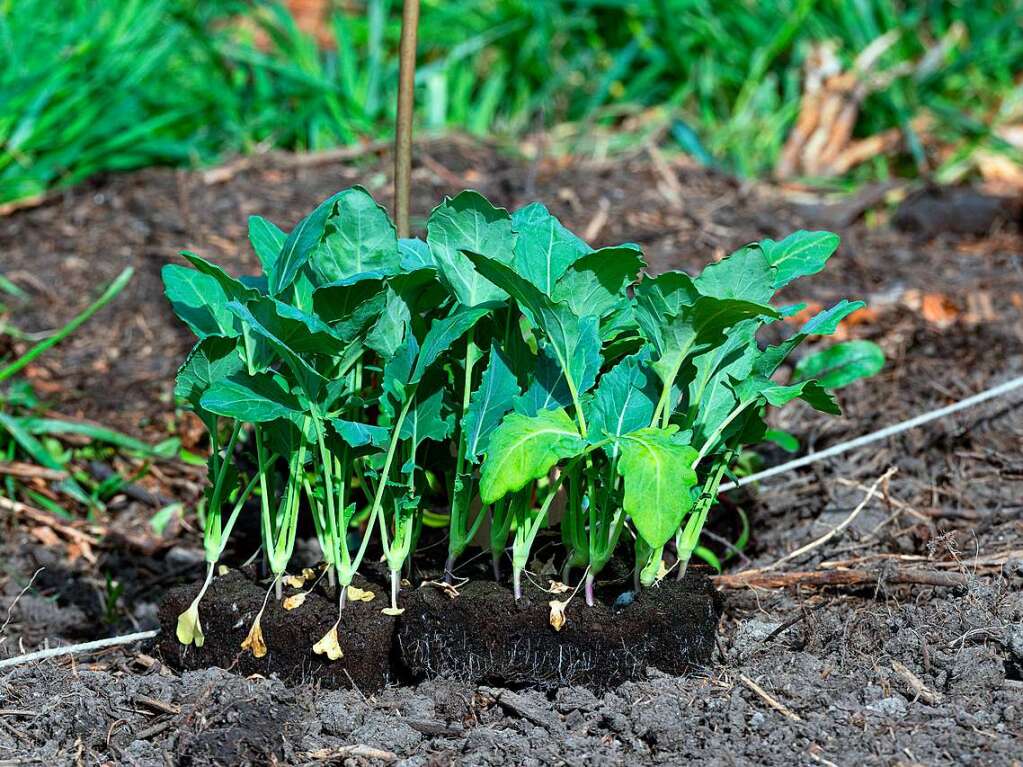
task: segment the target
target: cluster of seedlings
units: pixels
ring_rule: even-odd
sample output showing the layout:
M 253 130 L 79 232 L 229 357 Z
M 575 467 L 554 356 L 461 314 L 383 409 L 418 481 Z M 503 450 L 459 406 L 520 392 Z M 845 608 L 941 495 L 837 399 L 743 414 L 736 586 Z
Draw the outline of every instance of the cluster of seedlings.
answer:
M 402 576 L 426 527 L 447 529 L 447 579 L 470 544 L 490 547 L 495 578 L 501 581 L 508 551 L 516 599 L 539 531 L 556 524 L 560 528 L 562 581 L 577 577 L 588 604 L 594 603 L 594 583 L 616 553 L 634 557 L 636 587 L 649 587 L 673 568 L 681 575 L 693 555 L 715 559 L 698 541 L 719 486 L 744 446 L 765 440 L 764 409 L 801 399 L 825 413 L 840 412 L 829 390 L 878 370 L 880 351 L 861 342 L 839 344 L 802 360 L 788 383 L 777 383 L 775 373 L 791 352 L 809 336 L 829 334 L 863 303 L 844 300 L 808 319 L 784 342 L 760 348 L 758 329 L 801 312 L 802 306 L 773 307 L 773 295 L 796 278 L 820 271 L 839 244 L 833 233 L 800 231 L 783 240 L 751 243 L 692 277 L 678 270 L 647 277 L 642 251 L 632 243 L 593 250 L 536 202 L 510 214 L 471 190 L 444 200 L 429 217 L 426 239 L 399 238 L 387 212 L 358 186 L 331 196 L 287 234 L 259 216 L 250 219 L 250 238 L 263 274 L 236 278 L 192 253 L 183 254 L 193 268 L 169 264 L 162 273 L 170 303 L 199 339 L 177 376 L 176 394 L 208 427 L 212 448 L 203 517 L 207 578 L 199 595 L 177 623 L 180 642 L 203 644 L 199 607 L 239 516 L 258 505 L 269 596 L 311 578 L 288 573 L 300 514 L 311 514 L 325 566 L 319 574 L 337 589 L 339 614 L 348 600 L 368 597 L 352 583 L 372 544 L 390 571 L 390 614 L 398 614 Z M 337 623 L 313 648 L 329 658 L 341 657 Z M 266 650 L 257 616 L 244 646 L 258 655 Z M 285 608 L 298 608 L 306 591 L 284 599 Z

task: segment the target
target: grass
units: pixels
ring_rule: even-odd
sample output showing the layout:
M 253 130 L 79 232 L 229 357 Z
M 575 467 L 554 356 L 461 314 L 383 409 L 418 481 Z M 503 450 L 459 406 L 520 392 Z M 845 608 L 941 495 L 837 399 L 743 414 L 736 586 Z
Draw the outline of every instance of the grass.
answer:
M 516 137 L 542 127 L 563 126 L 552 134 L 558 149 L 591 152 L 615 151 L 655 134 L 667 145 L 747 177 L 763 174 L 772 168 L 798 109 L 803 62 L 812 41 L 835 39 L 846 62 L 881 34 L 894 29 L 900 37 L 882 61 L 883 67 L 919 60 L 942 40 L 954 41 L 925 74 L 902 77 L 869 99 L 856 129 L 861 135 L 908 124 L 923 108 L 936 115 L 946 154 L 928 167 L 961 165 L 978 146 L 1000 148 L 991 125 L 1020 118 L 1020 88 L 1013 75 L 1023 69 L 1022 14 L 1013 0 L 984 0 L 978 3 L 808 0 L 732 3 L 691 0 L 483 0 L 423 0 L 417 107 L 422 128 Z M 0 202 L 33 196 L 102 172 L 156 164 L 197 165 L 266 145 L 309 151 L 391 135 L 394 111 L 400 0 L 356 0 L 344 3 L 329 25 L 335 43 L 321 50 L 280 6 L 224 0 L 194 3 L 183 0 L 0 0 Z M 911 135 L 907 157 L 880 157 L 856 172 L 853 181 L 919 171 L 926 151 Z

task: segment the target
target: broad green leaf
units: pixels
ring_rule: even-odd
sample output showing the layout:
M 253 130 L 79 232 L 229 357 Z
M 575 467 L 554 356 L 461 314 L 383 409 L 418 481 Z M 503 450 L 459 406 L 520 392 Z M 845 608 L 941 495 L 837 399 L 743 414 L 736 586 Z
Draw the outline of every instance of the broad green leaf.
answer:
M 703 353 L 694 356 L 692 362 L 695 373 L 688 386 L 688 402 L 687 421 L 700 443 L 725 419 L 738 403 L 730 384 L 731 379 L 742 379 L 749 375 L 758 351 L 755 338 L 759 323 L 755 320 L 744 320 L 729 330 L 723 342 Z
M 550 342 L 551 348 L 565 375 L 568 386 L 580 396 L 594 385 L 601 363 L 600 351 L 599 320 L 595 315 L 576 316 L 565 303 L 557 303 L 506 265 L 475 253 L 466 254 L 485 277 L 513 297 L 530 322 L 541 330 Z
M 377 273 L 364 273 L 347 279 L 317 287 L 312 297 L 315 314 L 322 320 L 334 326 L 335 332 L 338 336 L 348 340 L 357 336 L 382 308 L 384 301 L 384 276 Z
M 673 427 L 662 429 L 649 427 L 624 435 L 619 441 L 621 453 L 617 469 L 624 480 L 623 509 L 632 519 L 638 533 L 649 546 L 656 549 L 668 542 L 676 532 L 692 504 L 691 489 L 697 482 L 697 476 L 692 466 L 698 454 L 693 448 L 680 442 Z
M 335 203 L 346 192 L 342 191 L 332 196 L 318 205 L 314 211 L 300 221 L 288 236 L 282 248 L 273 272 L 269 277 L 269 290 L 274 295 L 278 295 L 291 285 L 299 271 L 308 261 L 312 253 L 322 238 L 327 220 L 334 208 Z
M 429 247 L 426 242 L 418 238 L 403 238 L 398 240 L 398 246 L 401 272 L 405 273 L 428 269 L 435 270 L 436 266 Z
M 851 302 L 844 299 L 832 307 L 819 313 L 805 323 L 799 331 L 781 344 L 766 348 L 755 362 L 755 369 L 761 376 L 770 377 L 794 349 L 808 337 L 812 335 L 829 335 L 834 333 L 842 320 L 865 305 L 862 301 Z
M 259 290 L 245 285 L 242 281 L 229 275 L 220 267 L 188 251 L 181 251 L 180 255 L 190 262 L 197 271 L 214 279 L 220 287 L 229 300 L 236 300 L 242 302 L 259 298 L 261 294 Z
M 488 365 L 484 372 L 479 386 L 471 395 L 468 408 L 462 420 L 462 431 L 467 456 L 474 462 L 478 462 L 480 455 L 486 451 L 490 436 L 505 414 L 511 409 L 519 392 L 519 385 L 507 359 L 496 343 L 491 349 Z
M 270 320 L 270 327 L 266 326 L 245 306 L 237 302 L 230 302 L 227 307 L 256 334 L 265 339 L 281 358 L 295 377 L 296 382 L 313 402 L 318 402 L 327 382 L 323 376 L 277 335 L 275 331 L 282 329 L 277 321 L 279 317 L 276 312 L 270 311 L 264 312 L 266 319 Z M 293 323 L 287 323 L 288 327 L 293 327 Z
M 442 279 L 449 287 L 463 306 L 472 307 L 489 302 L 503 300 L 506 294 L 482 276 L 462 251 L 471 251 L 507 264 L 512 261 L 515 241 L 511 218 L 506 210 L 494 207 L 479 192 L 465 191 L 453 198 L 448 198 L 432 212 L 427 225 L 428 231 L 427 242 Z
M 443 388 L 437 387 L 429 391 L 420 386 L 416 392 L 415 399 L 402 425 L 400 438 L 411 443 L 413 452 L 425 439 L 440 442 L 450 437 L 454 427 L 453 414 L 445 407 L 444 392 Z M 407 472 L 412 469 L 408 465 L 403 471 Z
M 800 446 L 799 440 L 792 434 L 783 430 L 773 429 L 767 429 L 764 435 L 765 440 L 773 443 L 788 453 L 794 453 L 798 451 Z
M 645 277 L 636 287 L 635 291 L 637 319 L 642 323 L 647 323 L 649 332 L 663 319 L 676 316 L 687 306 L 691 306 L 701 296 L 691 277 L 680 271 L 669 271 L 654 277 Z
M 567 229 L 548 210 L 542 203 L 534 202 L 516 211 L 512 217 L 512 224 L 517 236 L 515 243 L 513 264 L 517 272 L 547 295 L 553 295 L 556 284 L 568 267 L 591 250 L 585 242 Z M 470 248 L 474 252 L 490 255 L 481 250 Z
M 262 297 L 257 300 L 248 302 L 246 307 L 256 319 L 276 336 L 278 340 L 299 354 L 321 354 L 331 356 L 342 354 L 348 344 L 336 336 L 331 328 L 315 315 L 306 313 L 286 303 L 267 297 Z
M 540 411 L 572 406 L 572 397 L 566 381 L 565 374 L 549 343 L 543 342 L 533 363 L 526 392 L 515 400 L 514 407 L 515 411 L 528 416 L 534 416 Z
M 273 273 L 287 237 L 285 233 L 271 222 L 259 216 L 252 215 L 248 218 L 249 230 L 249 240 L 255 253 L 261 262 L 263 274 L 269 279 Z
M 752 244 L 744 247 L 718 262 L 708 265 L 693 282 L 702 295 L 724 299 L 738 299 L 762 304 L 766 304 L 774 294 L 775 271 L 759 246 Z
M 597 250 L 583 256 L 572 263 L 558 282 L 551 295 L 555 301 L 567 303 L 573 313 L 579 316 L 592 315 L 603 317 L 613 311 L 621 303 L 625 287 L 635 281 L 644 263 L 642 252 L 638 246 L 629 244 Z
M 800 277 L 820 272 L 841 243 L 839 236 L 830 232 L 799 230 L 779 241 L 764 240 L 759 243 L 768 261 L 775 269 L 773 288 L 779 289 Z
M 390 440 L 390 431 L 384 427 L 356 422 L 339 418 L 331 419 L 331 425 L 340 437 L 352 448 L 372 447 L 378 449 L 386 449 Z
M 377 316 L 376 321 L 366 336 L 366 346 L 379 354 L 383 358 L 389 358 L 397 349 L 403 341 L 411 320 L 410 313 L 406 302 L 394 291 L 388 286 L 385 290 L 382 309 Z
M 234 338 L 241 334 L 236 320 L 227 307 L 229 299 L 215 279 L 207 275 L 180 265 L 165 265 L 162 270 L 165 293 L 175 313 L 192 331 L 198 338 L 221 337 Z
M 883 351 L 877 344 L 866 340 L 854 340 L 837 344 L 802 359 L 795 368 L 794 375 L 795 380 L 814 378 L 826 389 L 834 389 L 843 387 L 857 380 L 875 375 L 883 368 L 885 360 Z
M 393 274 L 400 271 L 398 241 L 395 228 L 385 209 L 376 203 L 366 190 L 360 187 L 354 187 L 340 193 L 325 224 L 323 236 L 309 257 L 309 264 L 321 284 L 334 282 L 367 272 Z
M 414 383 L 420 380 L 432 364 L 454 343 L 488 313 L 488 308 L 479 306 L 471 307 L 460 306 L 445 317 L 433 320 L 422 343 L 410 381 Z
M 205 423 L 211 428 L 211 420 L 201 405 L 201 397 L 214 383 L 226 379 L 243 368 L 243 362 L 237 350 L 237 342 L 233 339 L 210 337 L 199 342 L 190 352 L 184 363 L 177 372 L 175 388 L 175 395 L 178 399 L 186 401 Z
M 558 461 L 579 455 L 585 448 L 586 442 L 580 435 L 573 421 L 563 409 L 541 411 L 531 418 L 514 412 L 506 415 L 492 435 L 481 470 L 480 493 L 482 502 L 488 505 L 546 475 Z
M 649 425 L 653 416 L 659 394 L 656 378 L 652 377 L 649 362 L 650 354 L 648 348 L 624 359 L 602 376 L 587 409 L 587 421 L 590 442 L 597 441 L 607 436 L 616 438 Z M 618 451 L 617 441 L 612 447 L 612 453 Z
M 207 411 L 248 423 L 263 423 L 283 418 L 296 419 L 302 416 L 299 402 L 282 385 L 278 376 L 262 372 L 251 376 L 239 370 L 229 378 L 215 381 L 201 397 L 201 405 Z

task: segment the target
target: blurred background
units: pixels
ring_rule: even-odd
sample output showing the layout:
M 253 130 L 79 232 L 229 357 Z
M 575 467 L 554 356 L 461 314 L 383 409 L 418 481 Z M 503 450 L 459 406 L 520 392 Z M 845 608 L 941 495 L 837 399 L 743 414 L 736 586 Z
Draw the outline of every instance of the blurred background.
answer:
M 650 144 L 743 177 L 802 178 L 837 189 L 896 176 L 925 176 L 946 184 L 972 177 L 1010 191 L 1023 185 L 1023 11 L 1018 0 L 945 1 L 851 0 L 716 1 L 712 0 L 424 0 L 421 14 L 417 104 L 420 133 L 460 132 L 493 137 L 526 153 L 610 156 Z M 400 0 L 291 0 L 285 3 L 231 0 L 0 0 L 0 204 L 32 199 L 100 173 L 153 165 L 206 166 L 234 155 L 273 149 L 318 150 L 390 138 L 392 133 L 401 6 Z

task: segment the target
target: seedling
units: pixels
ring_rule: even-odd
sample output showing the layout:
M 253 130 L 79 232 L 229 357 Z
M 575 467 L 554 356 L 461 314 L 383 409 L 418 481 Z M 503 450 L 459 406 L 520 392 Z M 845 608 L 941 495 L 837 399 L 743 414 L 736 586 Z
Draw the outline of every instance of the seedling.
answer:
M 207 424 L 211 444 L 205 542 L 209 581 L 249 497 L 258 497 L 268 588 L 280 599 L 301 514 L 310 513 L 342 611 L 370 545 L 381 552 L 390 574 L 389 614 L 400 614 L 400 585 L 424 526 L 444 507 L 448 526 L 447 581 L 452 581 L 460 556 L 477 541 L 486 521 L 497 578 L 510 539 L 512 588 L 518 598 L 537 536 L 547 525 L 561 526 L 563 581 L 579 569 L 587 604 L 593 605 L 599 574 L 630 540 L 638 586 L 648 587 L 673 567 L 681 578 L 694 554 L 719 564 L 699 538 L 723 480 L 744 448 L 768 438 L 765 409 L 800 399 L 826 413 L 840 412 L 830 390 L 877 371 L 884 358 L 867 342 L 842 343 L 800 361 L 790 383 L 777 382 L 780 365 L 807 338 L 829 334 L 863 303 L 840 300 L 776 346 L 761 346 L 758 332 L 793 317 L 802 307 L 772 305 L 774 294 L 797 278 L 820 271 L 839 244 L 836 235 L 800 231 L 782 240 L 749 244 L 694 277 L 678 271 L 646 276 L 642 251 L 632 244 L 594 250 L 536 202 L 511 214 L 472 191 L 444 200 L 430 215 L 425 240 L 398 237 L 394 224 L 364 189 L 356 187 L 329 197 L 287 235 L 261 218 L 250 220 L 250 238 L 263 269 L 259 276 L 234 278 L 195 255 L 184 254 L 193 267 L 166 266 L 163 276 L 173 307 L 200 339 L 178 376 L 178 395 Z M 340 618 L 316 648 L 329 658 L 343 657 Z M 197 600 L 182 619 L 181 641 L 201 643 Z M 256 652 L 263 642 L 257 618 L 246 646 Z

